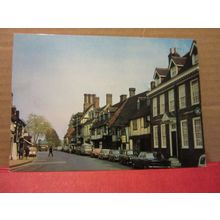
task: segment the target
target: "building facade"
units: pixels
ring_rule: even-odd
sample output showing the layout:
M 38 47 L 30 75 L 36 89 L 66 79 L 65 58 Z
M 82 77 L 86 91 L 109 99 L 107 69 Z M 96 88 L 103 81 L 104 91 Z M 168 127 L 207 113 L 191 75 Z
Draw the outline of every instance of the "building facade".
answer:
M 199 77 L 198 54 L 197 45 L 195 41 L 193 41 L 190 51 L 185 56 L 180 56 L 175 49 L 171 49 L 170 53 L 168 56 L 168 68 L 156 68 L 154 74 L 154 80 L 151 84 L 151 90 L 148 95 L 149 95 L 151 104 L 151 118 L 150 116 L 152 139 L 151 137 L 152 149 L 154 151 L 159 151 L 163 153 L 165 157 L 177 157 L 181 162 L 183 166 L 197 166 L 200 155 L 204 154 L 204 144 L 202 120 L 201 101 Z
M 149 99 L 146 95 L 146 97 L 141 97 L 137 99 L 137 106 L 136 104 L 137 109 L 136 113 L 130 118 L 129 125 L 129 149 L 133 150 L 138 153 L 142 151 L 151 151 L 151 143 L 150 124 L 150 106 Z

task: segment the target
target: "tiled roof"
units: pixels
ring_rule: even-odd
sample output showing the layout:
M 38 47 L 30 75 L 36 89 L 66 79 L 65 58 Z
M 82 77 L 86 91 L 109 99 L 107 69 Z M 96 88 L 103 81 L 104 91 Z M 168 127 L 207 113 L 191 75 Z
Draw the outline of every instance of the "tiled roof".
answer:
M 113 117 L 114 119 L 114 116 L 119 108 L 121 107 L 126 100 L 122 102 L 119 102 L 111 106 L 110 105 L 108 109 L 113 115 L 109 118 L 104 119 L 106 120 L 98 121 L 97 119 L 96 123 L 95 121 L 92 127 L 95 128 L 96 128 L 109 124 L 112 119 Z
M 176 65 L 179 65 L 184 66 L 187 60 L 187 57 L 172 57 L 172 59 Z
M 137 112 L 137 101 L 139 97 L 146 97 L 147 90 L 145 92 L 138 94 L 134 96 L 128 98 L 124 104 L 123 107 L 118 115 L 117 119 L 110 125 L 113 127 L 122 127 L 126 126 L 129 122 L 129 121 Z
M 169 72 L 169 68 L 156 68 L 155 70 L 160 76 L 165 77 L 166 77 Z
M 141 109 L 137 110 L 136 114 L 135 114 L 129 119 L 134 119 L 144 117 L 150 114 L 150 106 L 147 105 L 147 99 L 146 101 L 142 101 L 141 106 L 140 104 L 140 108 Z

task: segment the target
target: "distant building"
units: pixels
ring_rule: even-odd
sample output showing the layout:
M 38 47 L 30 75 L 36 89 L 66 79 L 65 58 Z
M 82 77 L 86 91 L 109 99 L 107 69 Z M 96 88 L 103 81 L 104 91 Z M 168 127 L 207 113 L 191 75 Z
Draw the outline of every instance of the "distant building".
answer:
M 141 149 L 146 150 L 148 145 L 150 149 L 150 138 L 145 136 L 145 131 L 141 131 L 138 126 L 140 121 L 147 120 L 147 115 L 148 115 L 147 111 L 149 111 L 149 107 L 147 105 L 147 98 L 146 96 L 147 92 L 143 92 L 139 94 L 135 95 L 135 88 L 129 88 L 129 97 L 124 96 L 121 101 L 124 101 L 123 105 L 121 106 L 112 118 L 109 123 L 109 127 L 113 136 L 116 136 L 113 140 L 113 146 L 122 150 L 129 149 L 134 149 L 138 151 Z M 144 108 L 144 110 L 140 115 L 140 113 Z M 114 143 L 114 139 L 118 140 Z M 136 128 L 139 131 L 135 131 Z
M 146 92 L 146 97 L 140 97 L 137 99 L 136 106 L 136 113 L 130 117 L 129 124 L 129 148 L 137 152 L 146 151 L 151 151 L 151 144 L 150 123 L 150 106 L 149 99 Z

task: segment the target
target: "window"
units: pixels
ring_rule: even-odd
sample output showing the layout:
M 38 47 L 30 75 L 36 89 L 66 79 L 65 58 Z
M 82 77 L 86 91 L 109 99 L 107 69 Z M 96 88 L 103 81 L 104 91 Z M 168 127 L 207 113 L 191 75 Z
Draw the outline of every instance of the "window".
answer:
M 161 148 L 166 148 L 166 126 L 167 125 L 163 124 L 161 126 Z
M 193 54 L 192 57 L 192 64 L 194 65 L 198 64 L 198 54 Z
M 101 133 L 100 129 L 98 127 L 97 131 L 97 135 L 100 135 Z
M 143 117 L 139 119 L 141 124 L 141 128 L 144 128 L 144 118 Z
M 153 99 L 153 116 L 157 116 L 157 97 L 156 97 L 154 98 Z
M 153 135 L 154 143 L 154 148 L 158 148 L 158 126 L 153 126 L 153 133 L 154 137 Z
M 185 89 L 185 85 L 184 84 L 180 86 L 179 86 L 178 90 L 179 88 L 179 108 L 181 109 L 186 107 L 186 96 Z
M 155 86 L 158 86 L 161 82 L 161 77 L 159 77 L 155 79 Z
M 133 128 L 133 130 L 137 130 L 137 120 L 133 120 L 132 122 Z
M 179 123 L 181 123 L 181 138 L 182 148 L 189 148 L 188 135 L 188 129 L 187 120 L 183 120 Z
M 169 110 L 170 112 L 174 111 L 175 108 L 174 107 L 175 104 L 174 99 L 174 90 L 173 89 L 168 92 L 169 100 Z
M 147 117 L 144 117 L 144 128 L 147 128 L 149 125 Z
M 199 89 L 198 80 L 196 80 L 198 79 L 194 80 L 190 82 L 191 84 L 191 103 L 192 105 L 199 104 Z
M 201 119 L 200 117 L 196 117 L 198 118 L 193 118 L 193 127 L 194 143 L 194 148 L 200 149 L 203 148 L 203 141 L 202 134 Z
M 174 66 L 170 69 L 171 78 L 177 75 L 177 68 L 178 67 Z
M 163 114 L 165 111 L 165 95 L 163 94 L 161 95 L 160 96 L 160 114 Z

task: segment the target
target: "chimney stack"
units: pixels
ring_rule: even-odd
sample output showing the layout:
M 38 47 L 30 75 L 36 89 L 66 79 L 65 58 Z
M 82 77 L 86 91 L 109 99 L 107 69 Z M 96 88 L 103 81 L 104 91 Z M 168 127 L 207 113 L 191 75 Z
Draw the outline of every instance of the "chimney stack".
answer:
M 133 88 L 129 88 L 129 96 L 131 97 L 135 95 L 135 90 L 137 89 Z
M 121 95 L 120 96 L 120 102 L 122 102 L 126 100 L 127 99 L 127 95 L 125 94 Z
M 108 94 L 110 93 L 106 94 L 106 105 L 112 105 L 112 94 Z
M 169 63 L 172 57 L 173 56 L 180 57 L 180 56 L 177 52 L 176 48 L 170 48 L 170 52 L 168 56 Z
M 95 94 L 92 94 L 92 104 L 95 104 L 95 100 L 96 96 Z
M 95 108 L 99 108 L 99 97 L 95 97 L 95 103 L 94 101 Z
M 155 81 L 151 81 L 151 90 L 155 88 Z

